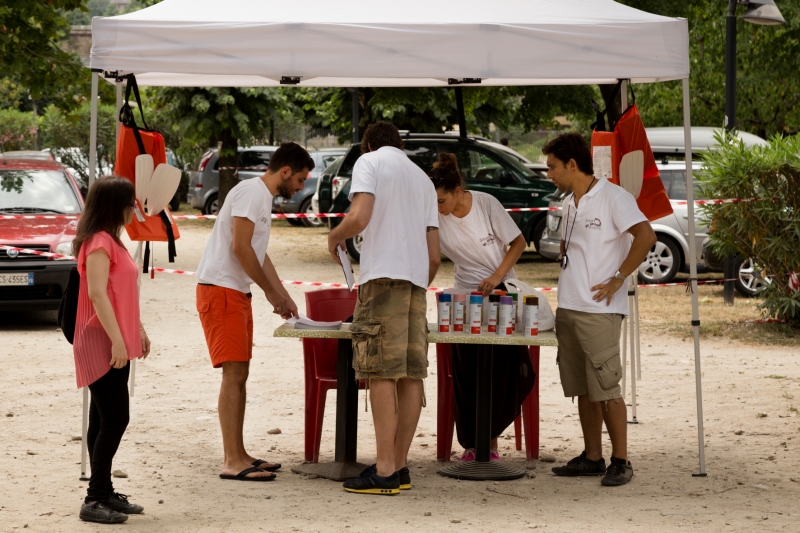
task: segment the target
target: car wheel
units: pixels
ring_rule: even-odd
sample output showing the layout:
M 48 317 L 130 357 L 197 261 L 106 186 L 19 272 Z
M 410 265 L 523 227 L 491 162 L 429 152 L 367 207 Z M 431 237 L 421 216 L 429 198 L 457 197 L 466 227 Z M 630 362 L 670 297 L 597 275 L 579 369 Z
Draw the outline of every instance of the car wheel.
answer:
M 664 235 L 658 235 L 658 240 L 648 253 L 645 259 L 639 267 L 638 277 L 641 283 L 649 284 L 666 283 L 671 282 L 679 271 L 681 255 L 678 246 L 671 238 Z
M 764 275 L 764 269 L 755 263 L 751 257 L 742 261 L 738 262 L 737 267 L 738 276 L 735 282 L 735 288 L 739 294 L 745 297 L 754 297 L 766 289 L 771 283 L 771 279 Z
M 347 250 L 353 262 L 358 263 L 360 260 L 360 256 L 361 248 L 363 241 L 363 234 L 359 234 L 354 237 L 346 240 L 345 242 Z
M 217 215 L 219 211 L 219 206 L 218 195 L 214 194 L 209 198 L 204 207 L 203 212 L 206 215 Z
M 314 217 L 316 218 L 310 218 L 300 219 L 305 226 L 310 227 L 322 227 L 323 219 Z M 312 198 L 310 197 L 303 202 L 300 208 L 300 213 L 309 214 L 315 214 L 312 208 Z

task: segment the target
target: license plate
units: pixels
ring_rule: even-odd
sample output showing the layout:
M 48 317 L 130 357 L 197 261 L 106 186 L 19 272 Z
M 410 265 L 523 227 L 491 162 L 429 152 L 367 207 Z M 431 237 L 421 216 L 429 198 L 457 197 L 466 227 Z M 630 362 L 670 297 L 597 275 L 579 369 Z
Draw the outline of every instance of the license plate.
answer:
M 34 285 L 34 273 L 11 273 L 9 274 L 0 274 L 0 286 L 25 286 Z

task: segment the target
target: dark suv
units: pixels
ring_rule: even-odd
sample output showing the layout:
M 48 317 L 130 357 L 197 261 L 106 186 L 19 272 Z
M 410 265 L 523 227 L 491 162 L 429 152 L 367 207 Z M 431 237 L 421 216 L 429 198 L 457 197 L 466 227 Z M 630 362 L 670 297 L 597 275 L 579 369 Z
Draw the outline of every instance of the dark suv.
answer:
M 438 152 L 448 152 L 456 155 L 468 189 L 488 193 L 495 197 L 507 208 L 546 207 L 556 188 L 546 177 L 546 166 L 541 164 L 541 169 L 526 167 L 520 160 L 489 141 L 478 137 L 463 138 L 446 134 L 407 134 L 403 137 L 405 154 L 427 174 L 436 160 Z M 343 213 L 349 211 L 350 203 L 348 198 L 354 164 L 361 154 L 360 145 L 352 145 L 348 151 L 335 175 L 323 175 L 319 190 L 319 212 Z M 519 212 L 510 214 L 529 243 L 533 242 L 537 249 L 546 224 L 546 212 Z M 358 261 L 360 257 L 361 235 L 346 242 L 349 253 L 354 260 Z M 331 228 L 337 225 L 342 219 L 328 219 Z

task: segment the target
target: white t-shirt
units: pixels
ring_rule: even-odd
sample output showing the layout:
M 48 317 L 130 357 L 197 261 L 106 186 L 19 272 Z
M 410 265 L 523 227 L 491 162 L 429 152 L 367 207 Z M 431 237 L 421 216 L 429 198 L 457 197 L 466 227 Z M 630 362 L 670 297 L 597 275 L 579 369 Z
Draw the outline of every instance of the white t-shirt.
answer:
M 629 253 L 632 240 L 626 231 L 636 224 L 648 221 L 639 209 L 633 196 L 622 188 L 600 178 L 592 189 L 582 197 L 576 211 L 574 195 L 567 196 L 563 204 L 562 239 L 567 243 L 568 267 L 561 270 L 558 286 L 558 306 L 567 309 L 592 313 L 628 314 L 627 282 L 623 283 L 608 305 L 606 299 L 601 302 L 592 300 L 597 291 L 590 291 L 591 287 L 611 280 Z
M 453 215 L 439 216 L 440 245 L 444 254 L 455 263 L 455 288 L 462 289 L 476 290 L 482 280 L 492 275 L 500 265 L 505 257 L 508 244 L 522 233 L 500 202 L 494 197 L 486 193 L 470 191 L 472 198 L 472 207 L 465 217 L 459 218 Z M 503 280 L 517 277 L 512 268 Z
M 350 196 L 351 201 L 355 193 L 365 192 L 373 194 L 375 199 L 371 218 L 363 233 L 360 263 L 359 283 L 363 284 L 372 279 L 387 278 L 407 281 L 426 289 L 428 285 L 429 261 L 426 235 L 427 227 L 438 227 L 437 195 L 430 178 L 398 148 L 386 146 L 375 151 L 364 154 L 357 161 L 354 167 Z
M 271 212 L 273 197 L 264 183 L 259 177 L 242 181 L 230 190 L 219 213 L 196 273 L 201 282 L 220 286 L 248 293 L 253 280 L 245 273 L 233 251 L 233 217 L 244 217 L 255 223 L 251 244 L 262 266 L 266 254 L 271 228 Z

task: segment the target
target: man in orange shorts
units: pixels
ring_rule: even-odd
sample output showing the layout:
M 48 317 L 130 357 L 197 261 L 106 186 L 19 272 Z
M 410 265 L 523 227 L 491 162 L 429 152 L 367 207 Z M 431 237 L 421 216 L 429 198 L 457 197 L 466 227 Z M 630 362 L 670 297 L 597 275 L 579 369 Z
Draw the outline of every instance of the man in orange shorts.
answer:
M 281 465 L 260 460 L 247 453 L 243 441 L 243 428 L 246 400 L 246 386 L 252 354 L 253 328 L 251 283 L 256 283 L 263 291 L 274 312 L 284 318 L 298 316 L 297 306 L 283 287 L 272 263 L 266 252 L 270 234 L 273 197 L 277 194 L 287 199 L 304 187 L 304 181 L 315 164 L 305 149 L 294 143 L 285 143 L 271 156 L 267 170 L 261 177 L 242 181 L 231 190 L 225 199 L 197 270 L 197 308 L 214 368 L 222 368 L 222 381 L 218 404 L 224 451 L 224 460 L 220 478 L 249 481 L 272 481 Z

